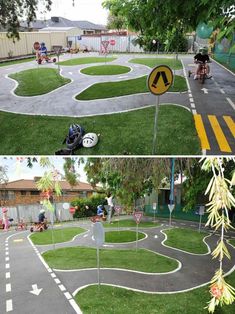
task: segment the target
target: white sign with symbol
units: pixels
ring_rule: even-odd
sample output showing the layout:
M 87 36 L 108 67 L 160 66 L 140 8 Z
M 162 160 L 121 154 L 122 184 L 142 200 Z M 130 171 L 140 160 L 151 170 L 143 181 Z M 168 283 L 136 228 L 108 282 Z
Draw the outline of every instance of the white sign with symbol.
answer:
M 174 209 L 175 205 L 173 204 L 168 204 L 168 207 L 171 214 Z
M 133 214 L 135 220 L 137 224 L 139 224 L 143 215 L 143 213 L 139 211 L 134 212 L 134 216 Z
M 93 235 L 95 242 L 97 246 L 98 247 L 102 246 L 104 243 L 105 238 L 105 234 L 103 226 L 101 222 L 96 222 L 93 226 Z

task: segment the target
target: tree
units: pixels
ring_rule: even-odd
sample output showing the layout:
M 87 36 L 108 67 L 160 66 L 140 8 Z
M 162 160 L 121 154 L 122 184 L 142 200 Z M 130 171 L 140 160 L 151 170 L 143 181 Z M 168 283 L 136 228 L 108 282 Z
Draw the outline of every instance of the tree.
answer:
M 124 17 L 120 16 L 115 16 L 111 14 L 109 14 L 107 20 L 107 28 L 110 29 L 114 29 L 118 30 L 119 33 L 122 29 L 126 28 L 126 21 Z
M 14 40 L 15 38 L 19 39 L 19 35 L 20 21 L 25 18 L 28 24 L 36 19 L 36 14 L 39 4 L 42 4 L 44 8 L 42 13 L 50 10 L 53 0 L 0 0 L 0 25 L 8 31 L 8 36 Z M 73 7 L 75 4 L 74 0 L 72 0 Z
M 122 16 L 126 18 L 129 26 L 140 33 L 141 36 L 149 35 L 157 38 L 168 32 L 172 33 L 175 27 L 180 35 L 190 31 L 195 30 L 200 21 L 209 22 L 213 25 L 214 29 L 219 28 L 226 32 L 222 35 L 230 39 L 234 31 L 235 19 L 231 17 L 231 6 L 234 5 L 234 0 L 217 0 L 213 1 L 207 0 L 197 0 L 193 1 L 189 0 L 177 0 L 177 4 L 173 4 L 172 0 L 121 0 L 105 0 L 102 5 L 107 9 L 110 10 L 111 14 L 118 16 Z
M 104 158 L 100 159 L 92 158 L 88 158 L 85 168 L 89 182 L 94 185 L 101 184 L 104 192 L 110 192 L 114 195 L 126 206 L 135 206 L 135 200 L 141 197 L 145 194 L 150 194 L 153 189 L 157 191 L 163 180 L 167 178 L 169 182 L 170 174 L 170 158 L 110 158 Z M 182 172 L 181 168 L 189 167 L 188 166 L 189 159 L 176 159 L 175 178 Z

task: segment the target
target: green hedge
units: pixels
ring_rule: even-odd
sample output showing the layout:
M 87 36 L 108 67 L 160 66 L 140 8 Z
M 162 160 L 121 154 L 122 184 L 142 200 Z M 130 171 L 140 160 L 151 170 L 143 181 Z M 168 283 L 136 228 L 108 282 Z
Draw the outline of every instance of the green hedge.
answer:
M 71 204 L 74 207 L 78 206 L 73 216 L 74 218 L 78 218 L 89 217 L 96 215 L 97 211 L 97 206 L 101 204 L 104 205 L 108 202 L 105 199 L 105 195 L 103 194 L 97 194 L 99 195 L 94 195 L 89 198 L 78 198 L 72 201 Z

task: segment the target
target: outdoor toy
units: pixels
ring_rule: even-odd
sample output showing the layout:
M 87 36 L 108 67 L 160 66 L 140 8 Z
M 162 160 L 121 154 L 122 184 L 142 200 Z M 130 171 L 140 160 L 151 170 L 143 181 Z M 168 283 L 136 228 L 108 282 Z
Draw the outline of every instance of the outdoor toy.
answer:
M 36 52 L 36 60 L 38 64 L 43 64 L 41 63 L 45 62 L 49 63 L 56 62 L 56 58 L 51 59 L 47 54 L 47 49 L 45 44 L 43 41 L 40 45 L 39 42 L 35 42 L 34 45 L 33 45 Z
M 48 229 L 47 221 L 46 220 L 43 222 L 35 222 L 30 228 L 30 232 L 41 232 Z
M 25 220 L 21 219 L 20 220 L 17 225 L 15 229 L 16 231 L 19 230 L 24 231 L 22 230 L 27 230 L 27 224 L 23 221 Z
M 98 142 L 98 138 L 97 134 L 93 133 L 87 133 L 87 135 L 86 133 L 82 139 L 82 143 L 83 147 L 90 148 L 95 146 Z
M 196 31 L 197 35 L 199 38 L 206 39 L 210 37 L 213 31 L 213 27 L 208 26 L 208 25 L 203 22 L 202 22 L 197 26 Z
M 82 143 L 82 139 L 85 132 L 83 128 L 79 125 L 77 124 L 74 124 L 70 125 L 68 134 L 63 143 L 66 143 L 67 148 L 71 150 L 77 149 L 77 148 L 81 147 Z

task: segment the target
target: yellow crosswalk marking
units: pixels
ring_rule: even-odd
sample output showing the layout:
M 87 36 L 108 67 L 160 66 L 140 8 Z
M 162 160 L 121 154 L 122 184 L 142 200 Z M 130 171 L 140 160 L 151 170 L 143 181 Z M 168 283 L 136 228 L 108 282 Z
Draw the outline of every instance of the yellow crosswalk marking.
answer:
M 217 119 L 216 116 L 212 115 L 208 115 L 208 118 L 209 120 L 215 135 L 217 141 L 221 151 L 224 152 L 228 152 L 228 153 L 232 152 L 232 151 L 221 128 Z
M 229 116 L 223 116 L 224 119 L 234 138 L 235 138 L 235 123 L 231 117 Z
M 201 145 L 202 149 L 210 150 L 210 146 L 206 133 L 202 119 L 201 115 L 199 114 L 195 114 L 194 117 L 196 129 L 198 133 L 199 139 L 200 137 Z

